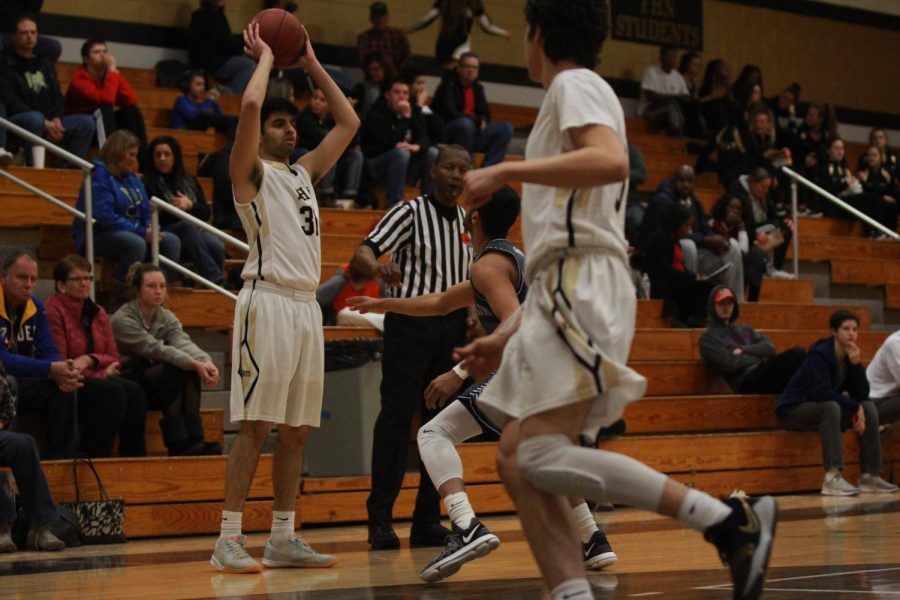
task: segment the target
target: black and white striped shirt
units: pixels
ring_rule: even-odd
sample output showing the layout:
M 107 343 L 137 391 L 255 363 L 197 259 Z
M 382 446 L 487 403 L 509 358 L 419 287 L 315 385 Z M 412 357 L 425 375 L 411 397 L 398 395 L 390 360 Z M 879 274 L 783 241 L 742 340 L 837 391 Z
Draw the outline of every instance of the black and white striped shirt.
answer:
M 401 274 L 401 287 L 391 289 L 393 297 L 411 297 L 444 291 L 453 285 L 467 280 L 472 259 L 472 248 L 464 226 L 464 211 L 460 206 L 449 207 L 442 205 L 430 195 L 423 195 L 413 200 L 394 206 L 376 226 L 363 243 L 371 247 L 377 257 L 390 253 L 392 262 L 399 267 Z

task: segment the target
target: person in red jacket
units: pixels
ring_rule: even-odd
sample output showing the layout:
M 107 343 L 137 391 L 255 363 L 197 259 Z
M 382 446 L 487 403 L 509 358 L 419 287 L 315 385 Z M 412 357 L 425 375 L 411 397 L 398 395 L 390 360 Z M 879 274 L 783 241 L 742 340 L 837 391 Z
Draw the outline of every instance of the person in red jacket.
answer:
M 143 388 L 135 382 L 119 376 L 120 358 L 107 313 L 89 297 L 92 281 L 91 264 L 81 255 L 67 255 L 54 266 L 55 294 L 47 300 L 45 307 L 53 339 L 62 358 L 72 361 L 84 378 L 84 386 L 78 392 L 78 401 L 81 406 L 80 414 L 87 414 L 81 448 L 92 457 L 110 456 L 117 433 L 119 438 L 119 457 L 146 456 L 145 432 L 146 400 Z
M 143 116 L 137 104 L 137 96 L 131 85 L 117 69 L 117 63 L 113 55 L 109 53 L 106 43 L 101 40 L 91 39 L 84 42 L 81 49 L 83 64 L 73 72 L 64 101 L 64 114 L 83 113 L 92 113 L 99 109 L 102 116 L 104 138 L 119 129 L 128 129 L 138 137 L 143 147 L 148 140 Z M 101 146 L 103 140 L 97 137 Z

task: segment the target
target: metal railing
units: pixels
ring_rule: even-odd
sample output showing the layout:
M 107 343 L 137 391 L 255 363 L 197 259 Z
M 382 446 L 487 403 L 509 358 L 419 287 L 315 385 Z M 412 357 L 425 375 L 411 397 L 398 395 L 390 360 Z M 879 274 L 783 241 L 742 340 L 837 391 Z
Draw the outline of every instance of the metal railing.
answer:
M 85 202 L 85 212 L 80 211 L 70 206 L 61 200 L 39 189 L 4 169 L 0 169 L 0 174 L 9 180 L 46 201 L 86 222 L 85 251 L 87 260 L 93 267 L 94 261 L 93 212 L 91 175 L 94 165 L 87 161 L 40 137 L 4 118 L 0 118 L 0 126 L 21 138 L 34 145 L 42 146 L 51 153 L 62 158 L 81 169 L 83 176 L 83 186 Z M 95 298 L 95 287 L 92 281 L 90 291 L 91 298 Z
M 237 300 L 237 296 L 219 285 L 188 269 L 164 256 L 159 255 L 159 234 L 161 230 L 159 222 L 159 211 L 162 210 L 190 223 L 247 253 L 251 250 L 246 243 L 230 235 L 178 208 L 163 199 L 154 196 L 150 198 L 152 240 L 151 245 L 151 260 L 153 264 L 166 266 L 235 301 Z

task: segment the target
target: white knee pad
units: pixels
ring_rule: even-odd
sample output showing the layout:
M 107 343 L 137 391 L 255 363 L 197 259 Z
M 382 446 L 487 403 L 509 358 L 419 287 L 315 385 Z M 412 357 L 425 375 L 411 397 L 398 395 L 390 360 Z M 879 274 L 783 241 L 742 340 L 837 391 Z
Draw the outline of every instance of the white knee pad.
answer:
M 420 427 L 417 436 L 417 442 L 421 459 L 425 465 L 434 485 L 437 489 L 448 480 L 456 478 L 462 479 L 463 473 L 461 461 L 454 446 L 479 434 L 481 430 L 477 422 L 459 402 L 453 402 L 433 419 Z
M 546 434 L 525 439 L 519 444 L 517 453 L 518 465 L 523 478 L 536 487 L 549 493 L 562 495 L 586 497 L 599 500 L 605 498 L 605 482 L 600 473 L 589 469 L 590 464 L 579 460 L 577 455 L 579 450 L 565 434 Z

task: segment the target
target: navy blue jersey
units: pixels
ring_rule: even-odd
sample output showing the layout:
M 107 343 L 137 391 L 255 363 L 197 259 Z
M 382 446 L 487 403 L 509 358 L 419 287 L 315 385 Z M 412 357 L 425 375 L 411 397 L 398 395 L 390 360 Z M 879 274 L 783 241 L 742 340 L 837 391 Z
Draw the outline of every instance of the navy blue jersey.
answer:
M 527 292 L 527 286 L 525 282 L 525 257 L 523 252 L 507 239 L 498 238 L 490 241 L 474 260 L 476 261 L 488 253 L 495 252 L 505 254 L 514 260 L 517 266 L 518 274 L 518 284 L 516 292 L 519 303 L 523 303 Z M 486 332 L 491 333 L 499 324 L 500 320 L 493 312 L 485 296 L 473 284 L 476 311 Z

